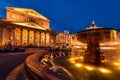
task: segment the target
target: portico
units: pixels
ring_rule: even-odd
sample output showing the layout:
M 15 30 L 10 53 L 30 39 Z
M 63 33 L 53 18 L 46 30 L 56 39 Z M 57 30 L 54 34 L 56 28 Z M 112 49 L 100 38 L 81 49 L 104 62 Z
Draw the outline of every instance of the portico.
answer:
M 10 43 L 14 46 L 45 46 L 43 47 L 47 46 L 51 46 L 49 45 L 50 43 L 50 37 L 49 39 L 50 35 L 50 32 L 48 31 L 44 31 L 40 30 L 39 32 L 39 30 L 29 29 L 30 28 L 26 29 L 22 28 L 17 28 L 18 26 L 15 28 L 11 28 L 3 27 L 3 32 L 2 37 L 3 35 L 2 41 L 2 45 L 6 45 L 6 44 Z

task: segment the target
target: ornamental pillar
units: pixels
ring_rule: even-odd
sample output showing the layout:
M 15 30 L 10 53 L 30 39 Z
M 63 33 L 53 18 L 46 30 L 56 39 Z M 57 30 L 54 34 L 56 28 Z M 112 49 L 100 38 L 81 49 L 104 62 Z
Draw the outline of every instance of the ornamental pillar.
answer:
M 39 38 L 38 43 L 39 45 L 37 46 L 41 46 L 41 32 L 39 32 Z
M 23 29 L 20 29 L 20 46 L 22 46 L 22 42 L 23 34 Z
M 36 45 L 36 31 L 34 31 L 34 36 L 33 40 L 34 38 L 33 43 L 35 47 Z
M 3 29 L 3 34 L 2 43 L 3 47 L 6 43 L 7 31 L 5 26 Z
M 31 45 L 30 44 L 30 30 L 28 30 L 27 41 L 27 46 Z
M 12 41 L 12 46 L 16 45 L 15 44 L 15 28 L 12 28 L 12 37 L 11 35 Z
M 45 32 L 44 43 L 45 48 L 46 46 L 46 34 Z

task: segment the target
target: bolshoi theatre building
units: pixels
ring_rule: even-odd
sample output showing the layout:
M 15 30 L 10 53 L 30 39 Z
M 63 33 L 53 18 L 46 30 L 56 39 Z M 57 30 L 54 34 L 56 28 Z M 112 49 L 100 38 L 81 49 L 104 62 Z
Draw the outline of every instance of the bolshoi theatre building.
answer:
M 6 7 L 6 19 L 0 18 L 0 46 L 4 46 L 8 44 L 9 43 L 10 43 L 14 46 L 44 46 L 42 47 L 50 46 L 55 43 L 55 38 L 56 34 L 55 31 L 50 29 L 50 20 L 45 17 L 34 10 L 32 9 L 20 8 L 10 7 Z

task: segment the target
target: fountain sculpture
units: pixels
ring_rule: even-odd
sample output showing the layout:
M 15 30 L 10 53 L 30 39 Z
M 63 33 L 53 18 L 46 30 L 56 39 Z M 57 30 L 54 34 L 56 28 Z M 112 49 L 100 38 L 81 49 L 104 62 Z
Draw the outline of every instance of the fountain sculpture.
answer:
M 87 43 L 87 48 L 84 55 L 83 60 L 83 62 L 91 64 L 94 64 L 99 65 L 101 62 L 103 58 L 104 60 L 104 56 L 102 56 L 102 53 L 100 51 L 100 43 L 104 42 L 109 41 L 112 39 L 112 40 L 115 39 L 113 40 L 117 39 L 117 31 L 114 29 L 108 28 L 104 28 L 96 27 L 95 23 L 93 20 L 91 27 L 86 29 L 86 30 L 81 31 L 76 34 L 77 38 L 80 42 Z

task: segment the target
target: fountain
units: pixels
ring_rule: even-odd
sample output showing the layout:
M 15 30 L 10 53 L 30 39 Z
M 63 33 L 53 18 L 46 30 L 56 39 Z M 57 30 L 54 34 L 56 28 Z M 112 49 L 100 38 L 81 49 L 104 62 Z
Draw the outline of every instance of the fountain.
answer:
M 118 50 L 119 48 L 119 46 L 116 47 L 112 44 L 117 44 L 117 39 L 119 44 L 120 44 L 120 42 L 118 39 L 118 31 L 114 29 L 108 28 L 104 28 L 96 27 L 96 26 L 93 20 L 91 27 L 77 33 L 75 38 L 73 40 L 73 45 L 71 53 L 66 53 L 66 51 L 53 52 L 49 52 L 49 53 L 44 55 L 41 57 L 40 58 L 38 63 L 40 63 L 41 64 L 37 66 L 42 66 L 43 68 L 39 67 L 41 68 L 37 67 L 36 69 L 40 69 L 42 73 L 43 78 L 47 78 L 50 80 L 119 80 L 120 78 L 120 61 L 114 61 L 110 58 L 116 58 L 117 55 L 116 53 L 116 56 L 113 56 L 115 52 L 116 48 Z M 29 60 L 28 60 L 26 61 L 31 61 Z M 37 72 L 37 71 L 38 70 L 34 71 Z M 108 45 L 106 45 L 107 43 Z M 107 50 L 106 47 L 107 46 Z M 109 49 L 110 47 L 110 51 Z M 116 51 L 118 52 L 120 51 Z M 111 55 L 112 53 L 112 57 Z
M 66 58 L 64 57 L 56 58 L 54 63 L 62 66 L 68 70 L 73 76 L 74 77 L 73 80 L 118 80 L 117 78 L 120 76 L 114 74 L 120 74 L 118 70 L 120 69 L 120 63 L 118 62 L 113 62 L 105 61 L 108 60 L 104 58 L 108 57 L 109 53 L 107 54 L 105 53 L 103 49 L 105 45 L 109 42 L 108 46 L 107 47 L 109 48 L 105 49 L 105 50 L 109 52 L 108 49 L 110 48 L 112 50 L 113 47 L 110 47 L 113 46 L 115 45 L 109 45 L 109 44 L 117 41 L 118 39 L 118 31 L 114 29 L 109 28 L 105 28 L 97 27 L 96 26 L 94 22 L 93 20 L 91 27 L 77 33 L 75 38 L 73 40 L 73 45 L 71 53 L 71 56 Z M 115 54 L 113 53 L 112 53 L 113 55 Z M 105 55 L 107 56 L 104 56 Z
M 104 55 L 103 57 L 102 54 L 100 51 L 100 43 L 105 42 L 112 40 L 118 39 L 117 38 L 117 31 L 113 29 L 109 28 L 104 28 L 96 27 L 95 23 L 94 22 L 93 20 L 92 25 L 89 29 L 88 27 L 87 29 L 77 33 L 77 35 L 76 35 L 78 40 L 81 42 L 85 43 L 87 44 L 87 48 L 85 52 L 83 60 L 84 58 L 84 63 L 96 64 L 97 65 L 101 64 L 102 59 L 104 59 Z
M 120 41 L 118 39 L 118 31 L 114 29 L 109 28 L 105 28 L 97 27 L 96 26 L 93 20 L 91 27 L 88 28 L 84 30 L 77 33 L 73 40 L 73 45 L 72 50 L 70 56 L 68 54 L 66 57 L 66 53 L 61 52 L 57 53 L 51 53 L 50 56 L 51 59 L 47 59 L 49 57 L 43 57 L 46 59 L 41 59 L 47 63 L 46 65 L 52 64 L 53 65 L 49 67 L 49 70 L 54 72 L 60 76 L 63 76 L 68 78 L 71 80 L 119 80 L 120 68 L 120 62 L 111 61 L 114 60 L 110 58 L 114 57 L 112 58 L 116 58 L 116 56 L 113 56 L 118 54 L 114 54 L 116 49 L 120 48 L 115 46 L 112 44 L 116 44 L 117 40 L 120 45 Z M 110 48 L 111 51 L 107 50 Z M 107 49 L 105 49 L 106 47 L 107 45 Z M 112 53 L 112 56 L 113 57 L 109 57 L 111 56 Z M 113 53 L 112 51 L 113 49 Z

